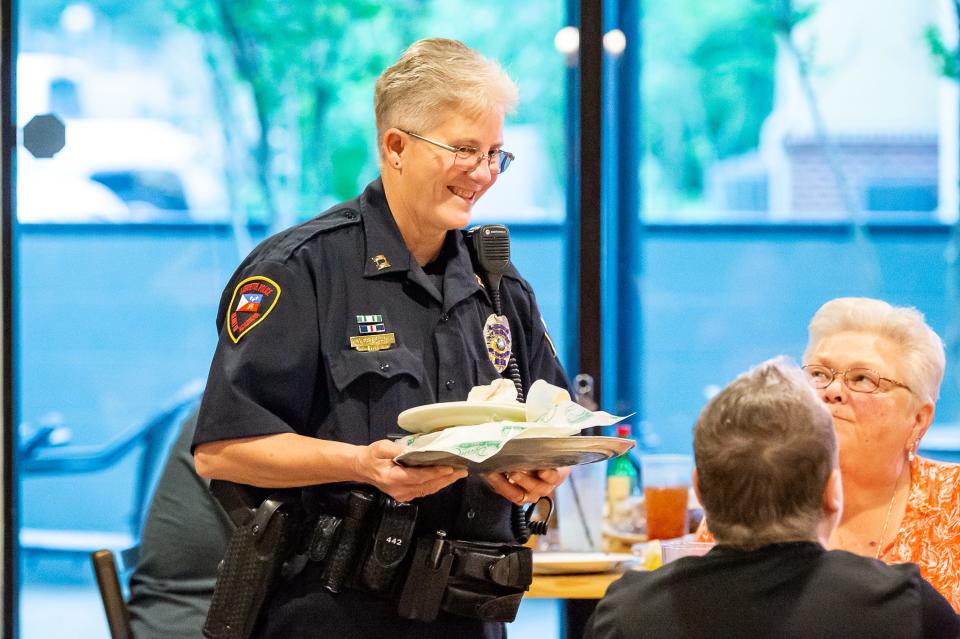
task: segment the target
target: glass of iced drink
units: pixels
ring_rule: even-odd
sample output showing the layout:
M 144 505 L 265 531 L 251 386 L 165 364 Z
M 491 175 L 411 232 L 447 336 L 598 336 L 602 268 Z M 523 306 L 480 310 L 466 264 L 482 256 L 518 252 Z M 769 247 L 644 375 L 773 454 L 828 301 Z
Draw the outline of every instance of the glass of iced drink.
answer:
M 683 536 L 687 532 L 688 522 L 688 495 L 690 487 L 693 464 L 692 456 L 687 455 L 649 455 L 641 457 L 642 480 L 645 501 L 647 533 L 648 539 L 670 539 Z

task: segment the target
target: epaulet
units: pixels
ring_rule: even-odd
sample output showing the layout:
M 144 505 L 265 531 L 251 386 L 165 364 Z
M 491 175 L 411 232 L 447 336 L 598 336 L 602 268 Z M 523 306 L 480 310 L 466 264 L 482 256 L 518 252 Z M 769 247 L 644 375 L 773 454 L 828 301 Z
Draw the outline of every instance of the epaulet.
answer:
M 360 222 L 360 214 L 358 210 L 352 207 L 344 206 L 339 206 L 325 212 L 306 222 L 303 226 L 307 227 L 318 233 L 332 230 L 346 226 L 357 224 Z
M 290 256 L 301 246 L 318 235 L 330 232 L 334 230 L 359 224 L 361 220 L 360 213 L 356 208 L 340 205 L 268 239 L 269 245 L 265 243 L 262 247 L 261 256 L 271 255 L 275 259 L 283 260 Z

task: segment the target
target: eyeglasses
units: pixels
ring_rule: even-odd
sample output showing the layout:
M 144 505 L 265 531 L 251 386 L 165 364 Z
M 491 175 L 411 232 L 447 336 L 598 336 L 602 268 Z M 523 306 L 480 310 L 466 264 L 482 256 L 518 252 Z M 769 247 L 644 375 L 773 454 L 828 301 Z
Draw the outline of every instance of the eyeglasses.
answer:
M 471 146 L 451 146 L 422 136 L 412 132 L 401 129 L 405 134 L 451 152 L 455 154 L 455 166 L 466 172 L 472 172 L 486 159 L 491 173 L 504 173 L 515 158 L 515 154 L 502 150 L 491 150 L 487 154 Z
M 844 386 L 853 391 L 863 393 L 874 393 L 878 391 L 882 380 L 912 392 L 907 385 L 889 378 L 881 377 L 877 371 L 865 368 L 854 368 L 843 370 L 836 370 L 826 366 L 818 365 L 808 365 L 802 367 L 809 377 L 814 387 L 818 389 L 823 389 L 829 386 L 837 376 L 841 376 Z

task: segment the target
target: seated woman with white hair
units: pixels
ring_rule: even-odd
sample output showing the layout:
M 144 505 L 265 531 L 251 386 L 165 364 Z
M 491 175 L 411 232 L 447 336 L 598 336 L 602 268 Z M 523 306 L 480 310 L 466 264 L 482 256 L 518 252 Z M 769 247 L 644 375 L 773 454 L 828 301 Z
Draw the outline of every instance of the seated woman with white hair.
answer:
M 838 298 L 825 303 L 811 319 L 803 368 L 832 415 L 838 441 L 843 490 L 843 515 L 829 541 L 830 547 L 892 563 L 917 563 L 923 576 L 960 612 L 960 465 L 938 462 L 917 456 L 918 445 L 932 423 L 945 365 L 944 347 L 939 337 L 926 323 L 922 314 L 914 308 L 896 307 L 880 300 L 865 298 Z M 701 527 L 699 539 L 711 539 L 705 525 Z
M 945 365 L 944 345 L 919 311 L 868 298 L 840 298 L 829 301 L 818 310 L 810 322 L 808 343 L 803 366 L 832 414 L 839 444 L 845 509 L 840 523 L 829 540 L 832 547 L 894 563 L 918 563 L 922 575 L 960 611 L 960 465 L 937 462 L 917 456 L 918 445 L 933 421 Z

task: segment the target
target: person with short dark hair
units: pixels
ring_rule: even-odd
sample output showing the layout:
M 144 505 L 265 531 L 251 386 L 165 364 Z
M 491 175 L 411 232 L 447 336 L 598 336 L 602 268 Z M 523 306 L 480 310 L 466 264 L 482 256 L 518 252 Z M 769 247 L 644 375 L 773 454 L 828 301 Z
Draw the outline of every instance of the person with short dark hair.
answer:
M 694 437 L 695 460 L 694 484 L 717 544 L 703 557 L 683 557 L 652 572 L 629 572 L 611 586 L 589 622 L 587 635 L 590 639 L 767 637 L 781 639 L 817 637 L 957 638 L 960 625 L 949 603 L 921 577 L 916 565 L 887 566 L 883 562 L 842 551 L 829 551 L 824 548 L 842 513 L 843 495 L 832 418 L 800 369 L 782 360 L 771 360 L 742 375 L 711 400 L 697 419 Z

